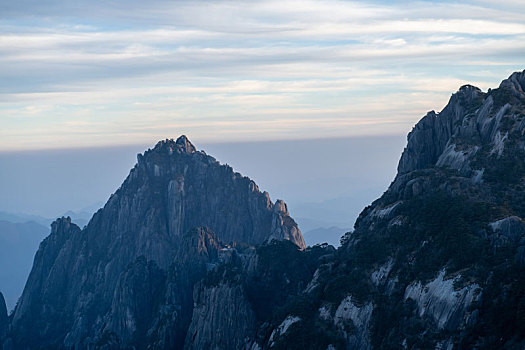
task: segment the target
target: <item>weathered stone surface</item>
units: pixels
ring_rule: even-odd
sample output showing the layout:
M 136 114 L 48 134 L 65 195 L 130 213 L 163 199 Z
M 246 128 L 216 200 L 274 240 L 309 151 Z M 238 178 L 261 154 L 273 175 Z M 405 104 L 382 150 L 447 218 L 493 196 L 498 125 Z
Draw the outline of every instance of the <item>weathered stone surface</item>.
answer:
M 211 349 L 215 350 L 226 349 L 242 349 L 246 348 L 253 343 L 255 332 L 255 316 L 244 294 L 243 288 L 240 285 L 230 284 L 221 284 L 213 286 L 197 286 L 194 297 L 195 303 L 192 320 L 186 340 L 185 349 Z
M 515 97 L 520 98 L 525 97 L 525 71 L 520 72 L 514 72 L 509 78 L 504 80 L 500 85 L 500 88 L 508 88 L 513 93 Z
M 477 88 L 469 85 L 465 85 L 455 94 L 451 98 L 447 106 L 438 115 L 433 111 L 429 112 L 425 117 L 418 122 L 408 136 L 408 143 L 399 162 L 398 169 L 398 174 L 403 174 L 415 170 L 428 168 L 434 166 L 439 159 L 446 147 L 452 135 L 462 131 L 468 133 L 469 131 L 464 128 L 463 121 L 468 112 L 468 108 L 477 102 L 484 94 Z M 463 167 L 456 164 L 455 167 Z
M 523 186 L 525 182 L 525 97 L 524 93 L 525 71 L 513 74 L 496 89 L 484 93 L 472 86 L 465 86 L 452 96 L 448 104 L 440 113 L 430 112 L 412 130 L 399 164 L 397 176 L 384 195 L 363 211 L 356 223 L 354 232 L 347 234 L 339 251 L 347 255 L 348 263 L 361 266 L 349 271 L 355 281 L 365 270 L 380 296 L 365 297 L 365 285 L 360 288 L 346 287 L 362 298 L 360 307 L 370 300 L 379 314 L 371 319 L 372 339 L 382 339 L 377 346 L 388 347 L 426 348 L 431 347 L 446 348 L 457 345 L 482 348 L 503 347 L 496 338 L 487 335 L 487 329 L 505 339 L 505 347 L 518 349 L 524 346 L 525 341 L 511 310 L 495 316 L 490 310 L 521 308 L 511 294 L 523 295 L 524 279 L 520 271 L 525 265 L 525 225 L 521 219 L 525 213 Z M 392 317 L 391 323 L 399 326 L 387 326 L 380 320 L 385 317 Z M 432 332 L 432 336 L 423 339 L 417 336 L 418 332 Z M 506 318 L 506 326 L 499 328 L 497 318 Z M 332 273 L 331 282 L 339 281 L 340 275 Z M 403 317 L 392 316 L 392 311 L 405 313 Z
M 191 321 L 195 302 L 193 298 L 194 286 L 206 276 L 207 271 L 219 262 L 219 256 L 223 246 L 213 232 L 205 227 L 200 227 L 191 230 L 184 235 L 177 250 L 174 262 L 169 270 L 165 290 L 164 302 L 161 306 L 149 332 L 152 346 L 153 348 L 166 349 L 182 348 Z
M 436 324 L 438 328 L 443 329 L 454 330 L 461 326 L 465 321 L 465 314 L 472 303 L 481 297 L 481 289 L 479 285 L 475 284 L 468 285 L 459 290 L 455 290 L 454 286 L 454 282 L 460 280 L 460 275 L 453 279 L 444 279 L 445 275 L 445 271 L 443 269 L 435 279 L 424 285 L 419 282 L 414 282 L 407 287 L 404 294 L 405 299 L 409 298 L 416 301 L 420 317 L 430 317 Z
M 342 300 L 335 313 L 334 320 L 335 326 L 341 329 L 347 343 L 347 347 L 351 349 L 370 349 L 370 323 L 373 310 L 373 306 L 371 302 L 359 307 L 353 302 L 350 296 Z
M 73 314 L 68 318 L 63 314 L 67 312 L 64 304 L 75 302 L 76 296 L 64 293 L 72 281 L 68 278 L 76 268 L 74 261 L 75 257 L 69 253 L 74 249 L 74 240 L 81 240 L 81 229 L 71 223 L 71 219 L 62 217 L 51 224 L 51 234 L 42 242 L 36 254 L 33 268 L 29 276 L 26 286 L 13 315 L 12 325 L 18 334 L 24 334 L 25 339 L 37 339 L 48 334 L 54 335 L 60 332 L 72 319 Z
M 519 243 L 521 239 L 525 237 L 525 224 L 522 219 L 516 216 L 512 216 L 490 223 L 489 225 L 492 230 L 497 236 L 495 239 L 495 245 L 500 246 L 511 244 L 515 244 Z
M 160 270 L 154 261 L 147 261 L 143 256 L 139 256 L 121 275 L 117 283 L 110 311 L 106 316 L 106 324 L 102 332 L 113 333 L 118 335 L 121 343 L 142 347 L 146 347 L 147 332 L 158 310 L 165 291 L 166 276 L 163 270 Z M 65 345 L 73 346 L 75 342 L 68 343 L 68 337 L 65 338 Z

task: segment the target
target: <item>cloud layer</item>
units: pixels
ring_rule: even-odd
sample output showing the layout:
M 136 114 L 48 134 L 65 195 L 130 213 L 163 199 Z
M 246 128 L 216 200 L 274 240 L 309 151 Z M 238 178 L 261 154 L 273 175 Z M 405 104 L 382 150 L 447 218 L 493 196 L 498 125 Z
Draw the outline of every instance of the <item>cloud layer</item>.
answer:
M 441 109 L 452 92 L 465 83 L 475 84 L 484 89 L 492 87 L 513 71 L 525 69 L 525 25 L 522 18 L 525 8 L 519 1 L 484 2 L 398 2 L 394 5 L 380 2 L 316 1 L 127 1 L 39 1 L 25 0 L 0 3 L 0 150 L 41 147 L 48 148 L 148 142 L 185 133 L 200 141 L 281 139 L 404 133 L 429 109 Z

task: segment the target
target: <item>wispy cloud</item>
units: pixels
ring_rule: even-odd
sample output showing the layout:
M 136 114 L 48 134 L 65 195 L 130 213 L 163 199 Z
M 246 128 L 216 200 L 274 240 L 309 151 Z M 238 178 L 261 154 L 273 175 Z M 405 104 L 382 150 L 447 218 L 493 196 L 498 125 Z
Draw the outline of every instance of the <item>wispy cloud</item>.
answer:
M 265 0 L 256 2 L 206 1 L 115 1 L 105 4 L 82 0 L 73 2 L 24 0 L 0 3 L 0 149 L 27 147 L 31 143 L 52 147 L 98 143 L 148 142 L 186 132 L 203 141 L 225 137 L 236 139 L 302 138 L 406 132 L 426 110 L 441 108 L 451 93 L 464 83 L 476 84 L 485 90 L 513 71 L 524 68 L 525 30 L 519 1 L 447 3 L 417 1 L 383 5 L 369 2 L 325 1 L 281 1 Z

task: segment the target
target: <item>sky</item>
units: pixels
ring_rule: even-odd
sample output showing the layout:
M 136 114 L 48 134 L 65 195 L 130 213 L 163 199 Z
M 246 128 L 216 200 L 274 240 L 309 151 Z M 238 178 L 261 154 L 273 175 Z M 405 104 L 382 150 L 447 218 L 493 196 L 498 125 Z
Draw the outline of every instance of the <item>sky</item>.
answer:
M 47 149 L 152 144 L 159 140 L 185 134 L 198 143 L 317 139 L 379 135 L 405 135 L 428 110 L 440 110 L 461 85 L 469 83 L 486 90 L 495 87 L 512 72 L 525 69 L 525 2 L 517 0 L 487 1 L 278 1 L 142 1 L 133 0 L 95 1 L 19 0 L 0 2 L 0 152 Z
M 272 200 L 281 199 L 286 201 L 292 216 L 297 220 L 304 232 L 314 228 L 335 226 L 350 229 L 361 210 L 382 194 L 395 175 L 397 162 L 405 143 L 405 136 L 385 136 L 298 140 L 194 144 L 198 149 L 202 149 L 222 163 L 232 166 L 235 170 L 254 180 L 262 191 L 269 191 Z M 52 220 L 69 211 L 92 213 L 100 208 L 118 188 L 136 162 L 136 153 L 143 153 L 150 145 L 133 145 L 89 148 L 9 152 L 0 154 L 0 212 L 5 212 L 38 215 Z

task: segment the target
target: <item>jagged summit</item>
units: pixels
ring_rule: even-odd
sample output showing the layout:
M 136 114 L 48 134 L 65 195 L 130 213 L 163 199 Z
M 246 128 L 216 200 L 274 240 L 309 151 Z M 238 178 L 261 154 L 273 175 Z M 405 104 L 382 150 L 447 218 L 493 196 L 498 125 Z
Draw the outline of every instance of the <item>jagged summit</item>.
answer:
M 191 154 L 197 152 L 196 148 L 189 140 L 185 135 L 182 135 L 175 140 L 173 139 L 168 139 L 162 140 L 157 143 L 153 149 L 154 152 L 167 152 L 171 154 L 174 152 L 178 153 Z M 144 152 L 146 153 L 151 152 L 151 150 Z
M 195 148 L 193 145 L 185 135 L 181 135 L 176 141 L 176 145 L 180 145 L 189 153 L 195 152 L 196 149 Z
M 500 84 L 500 88 L 509 88 L 512 92 L 516 98 L 525 98 L 525 70 L 519 72 L 514 72 L 509 78 L 505 80 Z
M 436 166 L 449 168 L 459 171 L 466 176 L 481 168 L 475 169 L 471 164 L 477 159 L 486 158 L 484 150 L 488 150 L 489 155 L 501 156 L 504 148 L 513 134 L 517 137 L 525 127 L 525 122 L 521 121 L 522 106 L 525 100 L 525 71 L 514 73 L 500 84 L 499 88 L 491 89 L 486 93 L 471 85 L 464 85 L 456 93 L 452 95 L 448 103 L 440 113 L 430 112 L 416 124 L 408 136 L 408 143 L 401 157 L 398 167 L 398 175 L 403 175 L 412 171 L 426 169 Z
M 140 192 L 141 197 L 149 192 L 162 194 L 160 198 L 154 198 L 152 203 L 157 203 L 160 199 L 165 198 L 159 205 L 168 207 L 162 209 L 167 219 L 167 236 L 177 237 L 194 227 L 205 226 L 210 228 L 226 243 L 237 241 L 252 244 L 259 244 L 270 238 L 289 239 L 301 248 L 305 248 L 305 244 L 295 221 L 291 219 L 285 203 L 280 200 L 273 204 L 267 192 L 261 192 L 253 180 L 234 171 L 230 166 L 221 164 L 214 158 L 201 151 L 197 151 L 184 134 L 176 140 L 168 139 L 158 142 L 155 147 L 138 156 L 138 162 L 124 183 L 108 203 L 111 203 L 124 195 L 134 197 Z M 214 213 L 218 209 L 222 214 Z
M 53 222 L 51 224 L 51 234 L 60 234 L 64 232 L 69 230 L 71 225 L 77 226 L 72 222 L 72 220 L 70 216 L 64 217 L 63 215 L 62 217 L 57 219 Z
M 482 92 L 480 91 L 482 90 L 477 87 L 470 84 L 465 84 L 459 88 L 458 92 L 466 92 L 471 91 Z

